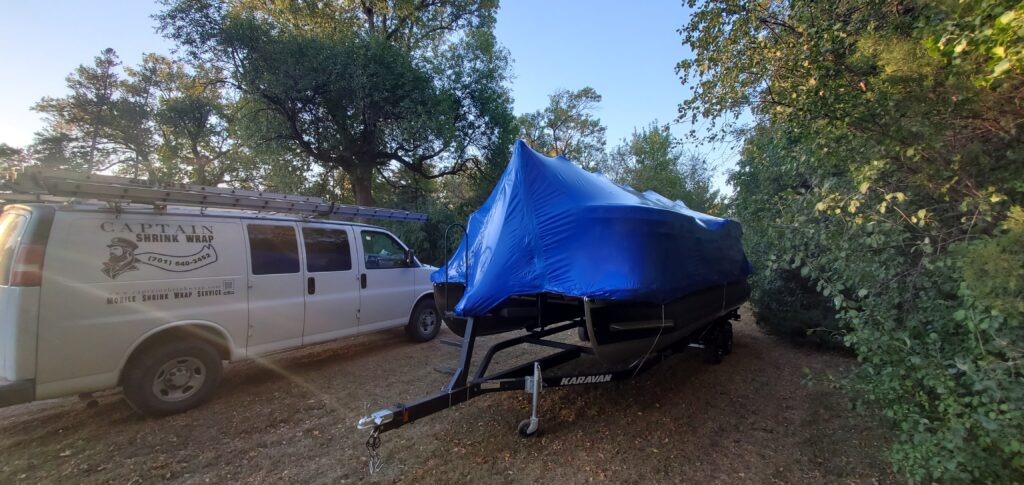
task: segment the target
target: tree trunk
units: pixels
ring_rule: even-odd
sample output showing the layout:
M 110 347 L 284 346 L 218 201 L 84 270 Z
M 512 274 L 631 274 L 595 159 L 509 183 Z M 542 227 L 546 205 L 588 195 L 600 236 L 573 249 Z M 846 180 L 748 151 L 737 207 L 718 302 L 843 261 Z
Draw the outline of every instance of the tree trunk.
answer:
M 373 165 L 359 164 L 350 175 L 356 201 L 356 205 L 372 207 L 376 204 L 372 193 L 373 171 Z
M 195 164 L 196 168 L 196 183 L 199 185 L 203 185 L 205 186 L 210 185 L 207 175 L 207 164 L 204 162 L 202 162 L 197 159 Z

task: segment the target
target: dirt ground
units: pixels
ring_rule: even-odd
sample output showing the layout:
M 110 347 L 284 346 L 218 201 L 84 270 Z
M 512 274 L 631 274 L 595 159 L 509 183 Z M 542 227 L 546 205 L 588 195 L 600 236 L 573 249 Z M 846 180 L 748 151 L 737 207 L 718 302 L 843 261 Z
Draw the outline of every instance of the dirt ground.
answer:
M 851 412 L 848 401 L 828 382 L 843 375 L 855 362 L 847 357 L 793 346 L 759 332 L 747 311 L 735 329 L 735 351 L 719 366 L 704 365 L 696 352 L 678 355 L 630 381 L 544 390 L 541 396 L 540 434 L 524 440 L 515 433 L 515 426 L 530 413 L 527 393 L 490 394 L 383 435 L 384 468 L 372 477 L 367 474 L 366 432 L 355 430 L 357 418 L 395 402 L 411 401 L 437 391 L 448 379 L 431 368 L 452 365 L 458 350 L 438 343 L 412 344 L 399 329 L 228 366 L 222 389 L 204 407 L 159 420 L 136 417 L 116 392 L 106 393 L 92 409 L 74 397 L 0 409 L 0 483 L 79 482 L 271 482 L 340 483 L 366 481 L 448 483 L 512 482 L 569 483 L 604 481 L 619 483 L 695 482 L 700 483 L 862 483 L 894 481 L 882 454 L 888 436 L 879 426 Z M 502 336 L 485 338 L 480 347 Z

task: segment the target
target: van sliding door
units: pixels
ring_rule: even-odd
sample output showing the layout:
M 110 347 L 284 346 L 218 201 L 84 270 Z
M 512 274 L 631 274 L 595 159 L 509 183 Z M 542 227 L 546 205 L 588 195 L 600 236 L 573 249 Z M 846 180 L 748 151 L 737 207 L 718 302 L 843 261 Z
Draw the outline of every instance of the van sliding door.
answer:
M 303 345 L 339 338 L 354 334 L 358 328 L 357 314 L 360 302 L 359 283 L 359 273 L 353 264 L 353 239 L 350 227 L 306 224 L 301 229 L 305 255 L 305 325 L 303 337 Z
M 249 331 L 247 354 L 254 355 L 301 345 L 304 321 L 304 289 L 303 272 L 301 268 L 295 223 L 277 223 L 269 222 L 245 223 L 250 259 L 250 268 L 248 297 L 249 303 Z

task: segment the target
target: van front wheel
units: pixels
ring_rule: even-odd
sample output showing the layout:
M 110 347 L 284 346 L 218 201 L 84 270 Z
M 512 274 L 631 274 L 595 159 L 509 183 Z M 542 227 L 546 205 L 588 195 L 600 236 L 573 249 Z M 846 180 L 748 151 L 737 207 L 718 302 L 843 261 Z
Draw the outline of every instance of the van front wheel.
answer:
M 180 413 L 195 407 L 207 400 L 222 380 L 223 368 L 220 356 L 212 345 L 202 340 L 187 339 L 173 341 L 143 349 L 130 359 L 124 375 L 123 390 L 126 400 L 139 413 L 147 416 L 156 417 Z
M 411 315 L 410 320 L 406 327 L 406 332 L 410 339 L 417 342 L 426 342 L 431 340 L 436 337 L 439 332 L 441 320 L 438 313 L 436 306 L 433 300 L 428 297 L 418 302 Z

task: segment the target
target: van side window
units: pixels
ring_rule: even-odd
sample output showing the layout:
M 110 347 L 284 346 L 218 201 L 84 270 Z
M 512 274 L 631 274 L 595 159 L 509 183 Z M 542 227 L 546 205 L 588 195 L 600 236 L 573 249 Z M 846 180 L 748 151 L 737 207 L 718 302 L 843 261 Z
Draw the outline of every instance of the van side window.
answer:
M 306 254 L 307 272 L 324 272 L 347 271 L 352 269 L 351 251 L 347 233 L 345 230 L 303 227 L 302 231 Z
M 252 268 L 252 274 L 259 275 L 296 273 L 300 271 L 298 248 L 295 230 L 292 226 L 274 225 L 247 224 L 247 229 L 251 252 Z
M 25 216 L 9 212 L 0 216 L 0 286 L 8 286 L 10 283 L 11 272 L 15 256 L 24 227 L 28 220 Z
M 362 242 L 365 261 L 365 267 L 368 269 L 381 269 L 404 268 L 408 267 L 405 262 L 405 250 L 394 238 L 385 233 L 373 231 L 362 231 Z

